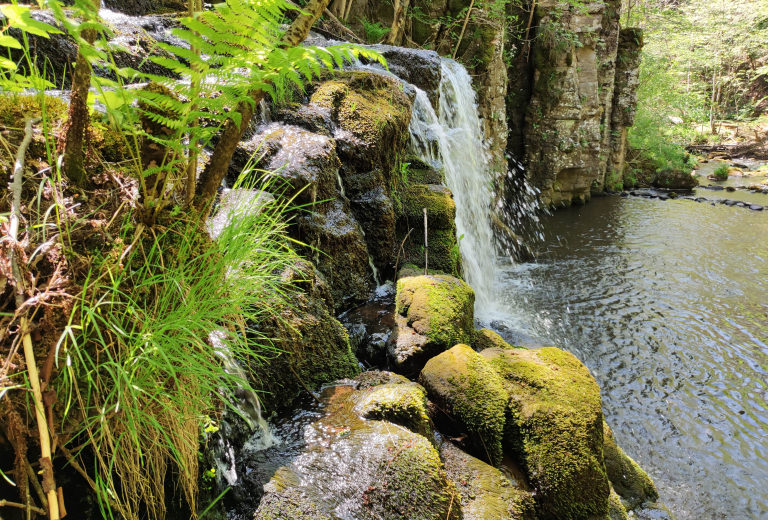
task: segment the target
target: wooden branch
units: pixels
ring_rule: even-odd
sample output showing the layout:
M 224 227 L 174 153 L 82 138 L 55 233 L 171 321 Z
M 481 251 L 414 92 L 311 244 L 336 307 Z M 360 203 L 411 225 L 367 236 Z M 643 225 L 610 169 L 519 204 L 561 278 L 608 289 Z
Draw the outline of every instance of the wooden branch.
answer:
M 25 509 L 29 508 L 29 510 L 39 514 L 45 515 L 46 511 L 42 509 L 35 506 L 27 506 L 27 504 L 23 504 L 9 501 L 5 499 L 0 499 L 0 508 L 5 507 L 12 507 L 21 509 Z
M 457 55 L 460 46 L 470 17 L 471 12 L 473 8 L 475 0 L 471 0 L 462 28 L 458 41 L 452 55 L 452 59 L 455 59 Z
M 236 109 L 241 115 L 239 126 L 231 118 L 226 122 L 220 139 L 215 147 L 209 163 L 201 175 L 198 185 L 198 196 L 196 206 L 198 210 L 205 210 L 210 207 L 220 185 L 226 174 L 235 151 L 251 121 L 256 107 L 267 96 L 263 90 L 255 90 L 250 93 L 251 102 L 240 102 Z M 305 39 L 312 26 L 328 6 L 330 0 L 311 0 L 283 35 L 281 45 L 285 47 L 295 47 Z
M 50 441 L 50 436 L 43 403 L 40 381 L 26 315 L 22 314 L 20 318 L 20 332 L 30 384 L 32 388 L 32 393 L 41 450 L 41 464 L 43 471 L 43 488 L 46 493 L 49 506 L 48 511 L 50 520 L 60 520 L 59 511 L 52 465 Z M 40 118 L 30 118 L 26 121 L 24 137 L 18 149 L 14 165 L 12 187 L 12 200 L 9 235 L 12 242 L 10 253 L 13 274 L 16 281 L 16 302 L 17 310 L 21 309 L 25 300 L 24 279 L 15 254 L 18 243 L 18 229 L 21 216 L 20 206 L 25 155 L 33 136 L 33 128 Z

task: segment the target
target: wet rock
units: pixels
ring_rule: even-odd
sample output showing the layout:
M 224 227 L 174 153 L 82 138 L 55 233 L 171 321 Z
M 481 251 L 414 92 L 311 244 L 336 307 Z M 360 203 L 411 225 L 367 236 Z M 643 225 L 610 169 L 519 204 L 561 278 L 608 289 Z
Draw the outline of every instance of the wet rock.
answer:
M 427 208 L 428 235 L 427 250 L 429 267 L 447 273 L 458 275 L 460 268 L 460 258 L 456 236 L 455 219 L 456 208 L 450 190 L 439 184 L 411 184 L 401 189 L 401 205 L 397 225 L 397 240 L 403 249 L 397 253 L 402 254 L 402 263 L 411 264 L 423 267 L 425 262 L 424 247 L 424 208 Z
M 467 454 L 448 441 L 441 443 L 440 451 L 448 477 L 457 485 L 459 501 L 465 520 L 535 520 L 535 508 L 533 496 L 518 483 L 511 480 L 499 470 L 472 456 Z
M 436 112 L 439 112 L 439 86 L 442 78 L 440 58 L 439 54 L 435 51 L 383 45 L 377 45 L 372 47 L 385 57 L 390 71 L 398 77 L 426 92 L 429 99 Z
M 419 381 L 426 389 L 431 400 L 452 419 L 458 423 L 463 431 L 469 434 L 470 444 L 475 455 L 495 466 L 501 463 L 502 455 L 502 442 L 508 396 L 501 379 L 484 358 L 466 345 L 457 345 L 449 350 L 434 357 L 427 362 L 419 377 Z
M 334 317 L 333 299 L 327 285 L 320 274 L 307 261 L 299 261 L 295 266 L 284 273 L 283 277 L 287 283 L 296 283 L 301 291 L 292 296 L 290 303 L 281 307 L 279 317 L 270 319 L 259 325 L 259 330 L 266 338 L 270 338 L 276 350 L 274 357 L 264 359 L 261 364 L 255 367 L 255 387 L 263 391 L 261 397 L 266 410 L 271 411 L 288 406 L 295 396 L 307 388 L 315 390 L 322 384 L 339 379 L 356 375 L 359 371 L 357 362 L 351 350 L 346 330 Z
M 311 258 L 328 283 L 335 302 L 337 312 L 347 309 L 367 300 L 373 283 L 369 268 L 367 246 L 359 225 L 343 200 L 336 199 L 317 206 L 307 213 L 299 213 L 295 220 L 295 224 L 289 230 L 292 236 L 309 247 L 298 247 L 299 252 Z
M 178 11 L 182 12 L 186 11 L 186 3 L 180 0 L 104 0 L 103 6 L 126 14 L 135 16 L 163 12 L 174 11 Z
M 342 163 L 339 173 L 356 219 L 361 223 L 375 267 L 386 274 L 392 274 L 395 246 L 395 211 L 391 196 L 409 139 L 408 127 L 411 116 L 411 103 L 402 90 L 401 84 L 398 80 L 369 72 L 352 71 L 333 74 L 333 78 L 312 86 L 310 104 L 330 111 L 337 151 Z
M 363 418 L 373 420 L 384 420 L 404 427 L 429 439 L 433 437 L 431 421 L 427 413 L 427 406 L 426 391 L 421 385 L 410 382 L 396 382 L 377 386 L 361 392 L 356 399 L 355 412 Z
M 388 348 L 388 354 L 396 371 L 409 375 L 416 375 L 431 357 L 459 343 L 470 343 L 474 332 L 473 321 L 474 293 L 469 285 L 459 279 L 446 275 L 422 275 L 420 276 L 401 276 L 397 283 L 396 308 L 396 332 Z
M 313 104 L 307 105 L 297 105 L 279 108 L 274 115 L 274 119 L 288 125 L 298 126 L 313 133 L 331 136 L 331 129 L 333 125 L 330 109 Z
M 605 421 L 603 425 L 604 435 L 604 444 L 603 448 L 606 472 L 612 484 L 612 488 L 621 498 L 627 509 L 634 509 L 647 501 L 654 501 L 658 499 L 658 493 L 652 480 L 642 468 L 617 445 L 612 431 Z
M 254 520 L 270 520 L 274 518 L 326 518 L 313 516 L 319 511 L 331 518 L 356 518 L 362 520 L 392 520 L 406 518 L 416 520 L 448 519 L 457 520 L 461 518 L 460 508 L 452 506 L 452 498 L 456 493 L 455 487 L 448 481 L 439 454 L 427 438 L 394 424 L 379 420 L 364 420 L 355 413 L 355 405 L 360 395 L 347 385 L 329 389 L 326 394 L 327 405 L 322 418 L 305 428 L 306 447 L 289 464 L 280 468 L 265 488 L 266 494 L 254 516 Z M 305 510 L 300 510 L 297 517 L 284 512 L 297 505 L 306 508 L 307 516 L 302 516 Z
M 410 380 L 401 375 L 387 371 L 371 370 L 360 373 L 352 379 L 356 384 L 356 389 L 362 390 L 374 387 L 379 385 L 392 384 L 406 384 L 411 382 Z
M 539 519 L 584 519 L 607 516 L 610 489 L 603 458 L 603 419 L 599 387 L 585 366 L 571 354 L 556 348 L 549 347 L 536 350 L 489 348 L 480 353 L 503 379 L 510 398 L 506 419 L 504 450 L 517 457 L 525 469 L 530 483 L 535 489 Z
M 750 206 L 749 204 L 749 209 L 755 211 L 763 211 L 764 207 L 760 205 L 756 204 L 751 204 Z
M 257 215 L 268 204 L 275 200 L 272 194 L 260 190 L 238 189 L 224 189 L 220 195 L 218 204 L 213 215 L 209 220 L 207 224 L 208 230 L 212 238 L 217 238 L 223 231 L 236 218 L 247 215 Z
M 394 304 L 393 299 L 382 302 L 372 302 L 351 310 L 338 317 L 349 332 L 353 350 L 360 361 L 370 366 L 386 366 L 387 360 L 387 345 L 394 330 L 395 325 L 394 314 Z
M 241 143 L 237 148 L 230 167 L 227 180 L 232 185 L 251 160 L 259 159 L 254 165 L 270 172 L 286 182 L 275 185 L 275 190 L 284 191 L 286 196 L 295 198 L 296 202 L 302 204 L 310 204 L 337 197 L 338 189 L 337 177 L 341 162 L 338 157 L 335 140 L 325 135 L 317 134 L 295 126 L 278 123 L 272 123 L 262 128 L 249 140 Z

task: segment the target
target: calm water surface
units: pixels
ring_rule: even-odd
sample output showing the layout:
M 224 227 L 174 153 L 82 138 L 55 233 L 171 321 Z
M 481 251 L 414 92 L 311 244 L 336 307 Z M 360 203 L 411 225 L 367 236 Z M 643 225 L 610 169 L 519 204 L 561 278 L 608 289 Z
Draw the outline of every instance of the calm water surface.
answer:
M 661 499 L 679 519 L 768 519 L 768 211 L 754 212 L 747 209 L 687 201 L 664 201 L 635 198 L 608 197 L 595 199 L 586 206 L 559 211 L 544 221 L 546 239 L 537 262 L 507 267 L 499 282 L 502 294 L 495 326 L 508 328 L 521 342 L 554 344 L 577 354 L 590 368 L 602 387 L 604 411 L 622 446 L 651 474 L 660 489 Z M 714 198 L 733 195 L 702 190 L 697 195 Z M 768 195 L 753 195 L 757 202 L 768 205 Z

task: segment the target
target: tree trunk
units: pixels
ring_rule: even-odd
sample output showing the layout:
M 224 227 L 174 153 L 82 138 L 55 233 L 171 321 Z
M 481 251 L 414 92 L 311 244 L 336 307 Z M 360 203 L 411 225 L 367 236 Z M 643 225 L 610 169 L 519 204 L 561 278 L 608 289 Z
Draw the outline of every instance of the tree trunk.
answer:
M 72 86 L 68 117 L 67 129 L 65 137 L 63 167 L 64 174 L 77 185 L 82 186 L 86 180 L 84 165 L 85 152 L 84 147 L 86 134 L 89 123 L 89 115 L 87 101 L 91 80 L 91 65 L 81 52 L 78 53 L 72 79 Z M 90 29 L 83 31 L 82 37 L 90 45 L 95 41 L 96 32 Z
M 406 14 L 411 0 L 395 0 L 393 20 L 390 31 L 385 42 L 390 45 L 398 45 L 400 40 L 400 39 L 406 19 Z
M 222 181 L 226 174 L 235 151 L 254 114 L 256 107 L 266 95 L 265 91 L 257 90 L 250 93 L 252 103 L 241 102 L 236 109 L 241 116 L 240 126 L 231 119 L 227 120 L 219 142 L 215 146 L 211 159 L 206 168 L 202 173 L 198 185 L 198 194 L 196 208 L 202 209 L 209 205 L 213 200 Z M 312 26 L 329 4 L 330 0 L 311 0 L 303 9 L 303 13 L 295 20 L 284 34 L 281 45 L 285 47 L 294 47 L 305 39 Z

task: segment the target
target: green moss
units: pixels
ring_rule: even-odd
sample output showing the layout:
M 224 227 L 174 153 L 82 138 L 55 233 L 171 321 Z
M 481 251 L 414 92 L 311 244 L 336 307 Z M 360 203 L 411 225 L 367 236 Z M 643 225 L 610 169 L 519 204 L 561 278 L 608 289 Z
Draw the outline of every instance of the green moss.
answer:
M 266 493 L 253 517 L 253 520 L 294 520 L 298 519 L 309 520 L 333 520 L 337 517 L 324 513 L 314 502 L 312 498 L 301 492 L 300 488 L 292 486 L 290 481 L 296 480 L 293 472 L 283 467 L 278 470 L 273 478 L 265 487 Z
M 440 454 L 443 459 L 447 475 L 457 486 L 464 520 L 531 520 L 535 519 L 535 503 L 531 493 L 505 475 L 498 469 L 464 452 L 450 442 L 446 441 L 440 445 Z
M 377 386 L 361 392 L 354 410 L 362 417 L 367 419 L 388 421 L 402 426 L 429 439 L 433 438 L 431 421 L 427 413 L 427 407 L 426 392 L 422 386 L 412 382 L 404 383 L 397 382 Z
M 617 445 L 613 433 L 605 421 L 603 425 L 604 433 L 604 455 L 606 472 L 614 488 L 630 509 L 634 509 L 646 501 L 654 501 L 658 499 L 658 493 L 653 482 L 646 472 Z
M 460 344 L 430 359 L 422 371 L 419 380 L 426 389 L 431 399 L 463 426 L 469 434 L 474 453 L 494 465 L 500 464 L 502 459 L 502 445 L 508 396 L 502 380 L 494 371 L 489 363 L 469 346 Z
M 412 277 L 402 277 L 397 280 L 396 312 L 407 318 L 407 324 L 430 341 L 445 348 L 449 348 L 459 343 L 471 343 L 474 331 L 474 293 L 471 287 L 463 281 L 448 275 L 423 275 Z
M 430 271 L 438 271 L 451 274 L 455 276 L 459 276 L 461 269 L 460 255 L 455 230 L 430 230 L 428 237 L 428 260 Z M 415 227 L 406 240 L 403 241 L 407 232 L 399 231 L 397 242 L 403 244 L 401 252 L 401 261 L 419 266 L 422 273 L 425 260 L 423 240 L 423 228 Z
M 511 345 L 504 340 L 499 334 L 492 330 L 488 329 L 475 330 L 474 339 L 472 345 L 475 350 L 480 351 L 490 348 L 499 348 L 503 349 L 520 348 L 524 348 Z
M 423 222 L 423 209 L 427 209 L 428 224 L 431 229 L 453 229 L 456 213 L 456 207 L 450 190 L 441 185 L 410 184 L 402 192 L 402 216 L 415 223 Z
M 381 482 L 366 491 L 364 499 L 369 503 L 373 517 L 388 520 L 406 519 L 413 520 L 431 520 L 436 519 L 457 520 L 461 519 L 461 511 L 456 499 L 457 491 L 454 485 L 446 481 L 442 462 L 437 452 L 427 439 L 420 437 L 418 441 L 405 441 L 393 447 L 390 458 L 382 463 L 379 469 Z
M 505 449 L 516 456 L 526 470 L 529 480 L 536 490 L 539 517 L 543 520 L 568 518 L 574 520 L 605 516 L 608 511 L 609 485 L 603 460 L 603 419 L 599 388 L 586 367 L 572 355 L 555 347 L 536 350 L 488 348 L 480 353 L 503 378 L 510 397 L 508 408 L 504 443 Z
M 612 486 L 610 490 L 607 520 L 628 520 L 628 516 L 627 511 L 622 503 L 621 499 Z

